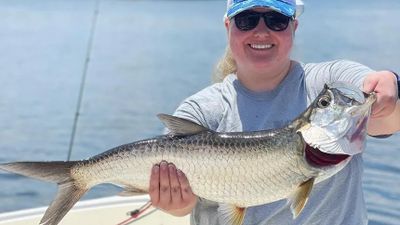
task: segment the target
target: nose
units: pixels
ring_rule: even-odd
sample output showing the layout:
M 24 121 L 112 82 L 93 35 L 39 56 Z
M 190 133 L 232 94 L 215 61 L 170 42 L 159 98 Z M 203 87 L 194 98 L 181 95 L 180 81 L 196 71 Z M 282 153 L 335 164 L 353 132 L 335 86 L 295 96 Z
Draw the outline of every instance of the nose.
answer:
M 264 20 L 265 19 L 261 17 L 257 25 L 254 29 L 254 35 L 261 37 L 264 36 L 269 36 L 271 31 L 266 25 L 266 24 Z

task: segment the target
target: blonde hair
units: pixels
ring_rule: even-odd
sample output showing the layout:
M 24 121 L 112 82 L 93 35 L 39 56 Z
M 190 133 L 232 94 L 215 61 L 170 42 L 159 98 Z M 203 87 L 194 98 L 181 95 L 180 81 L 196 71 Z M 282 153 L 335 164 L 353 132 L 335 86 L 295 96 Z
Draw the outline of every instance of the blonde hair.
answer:
M 212 78 L 213 83 L 217 83 L 220 82 L 228 75 L 236 72 L 237 69 L 235 60 L 233 59 L 231 51 L 229 47 L 230 46 L 226 47 L 224 55 L 221 58 L 216 65 L 216 66 L 213 73 Z

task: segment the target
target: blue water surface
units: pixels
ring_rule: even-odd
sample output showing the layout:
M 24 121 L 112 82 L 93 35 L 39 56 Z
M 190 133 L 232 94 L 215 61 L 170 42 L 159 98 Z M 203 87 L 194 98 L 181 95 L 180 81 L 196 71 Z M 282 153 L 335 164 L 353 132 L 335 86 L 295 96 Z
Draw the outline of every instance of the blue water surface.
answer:
M 226 47 L 226 33 L 222 20 L 225 8 L 225 1 L 178 1 L 88 0 L 84 1 L 58 0 L 15 0 L 0 2 L 0 98 L 0 162 L 31 160 L 66 160 L 81 82 L 85 73 L 83 97 L 72 155 L 72 159 L 86 158 L 121 144 L 158 135 L 164 128 L 155 115 L 160 112 L 171 113 L 183 99 L 209 85 L 213 68 Z M 376 70 L 389 69 L 400 71 L 400 27 L 397 20 L 400 10 L 400 0 L 377 1 L 373 0 L 334 1 L 306 0 L 305 13 L 300 17 L 293 57 L 303 62 L 317 62 L 344 58 L 360 62 Z M 364 157 L 365 162 L 364 191 L 371 224 L 400 224 L 400 166 L 397 161 L 400 156 L 400 134 L 382 140 L 370 138 Z M 56 193 L 56 186 L 27 178 L 0 172 L 0 212 L 9 211 L 48 205 Z M 85 199 L 114 195 L 120 190 L 109 185 L 100 185 L 86 195 Z

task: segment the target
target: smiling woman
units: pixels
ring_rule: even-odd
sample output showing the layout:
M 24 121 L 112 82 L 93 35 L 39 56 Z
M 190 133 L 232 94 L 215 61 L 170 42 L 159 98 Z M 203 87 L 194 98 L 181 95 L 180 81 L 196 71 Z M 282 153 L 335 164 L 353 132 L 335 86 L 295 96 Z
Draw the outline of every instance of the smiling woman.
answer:
M 339 81 L 353 84 L 367 93 L 376 92 L 377 101 L 372 107 L 372 115 L 368 129 L 369 134 L 385 134 L 400 130 L 400 124 L 389 115 L 395 114 L 396 119 L 400 117 L 396 109 L 397 91 L 394 74 L 389 71 L 375 71 L 359 63 L 347 60 L 337 60 L 318 63 L 301 63 L 291 58 L 295 34 L 299 24 L 296 14 L 296 3 L 292 0 L 228 0 L 224 21 L 228 39 L 227 52 L 219 65 L 230 70 L 222 69 L 223 74 L 217 75 L 222 78 L 219 83 L 208 87 L 186 99 L 175 111 L 175 115 L 195 122 L 216 131 L 234 132 L 263 130 L 269 128 L 278 128 L 276 121 L 292 120 L 301 110 L 307 107 L 323 87 L 325 83 L 333 83 Z M 185 215 L 192 212 L 192 224 L 218 224 L 233 216 L 231 223 L 236 224 L 316 224 L 368 224 L 361 187 L 362 177 L 362 154 L 357 154 L 346 167 L 332 178 L 318 184 L 317 189 L 313 189 L 308 204 L 300 216 L 292 220 L 289 205 L 281 201 L 249 207 L 244 210 L 235 210 L 235 205 L 228 208 L 216 202 L 205 201 L 201 198 L 196 200 L 193 194 L 188 202 L 162 192 L 173 188 L 168 174 L 154 176 L 161 168 L 155 167 L 151 180 L 155 190 L 154 194 L 150 192 L 151 199 L 157 202 L 156 206 L 174 215 Z M 318 144 L 317 148 L 331 148 L 327 151 L 333 152 L 340 141 L 332 135 L 327 136 L 303 133 L 303 137 L 307 144 L 312 145 L 315 140 L 328 140 L 329 144 Z M 350 135 L 348 139 L 357 140 L 357 145 L 346 145 L 346 152 L 356 151 L 357 146 L 364 146 L 365 138 L 359 139 L 357 134 L 364 131 L 355 130 L 354 136 Z M 381 124 L 379 119 L 395 125 L 396 129 L 386 126 L 376 126 Z M 358 124 L 366 124 L 366 120 L 361 119 Z M 169 196 L 161 201 L 161 196 Z M 342 199 L 339 203 L 336 199 Z M 335 128 L 331 133 L 335 133 Z

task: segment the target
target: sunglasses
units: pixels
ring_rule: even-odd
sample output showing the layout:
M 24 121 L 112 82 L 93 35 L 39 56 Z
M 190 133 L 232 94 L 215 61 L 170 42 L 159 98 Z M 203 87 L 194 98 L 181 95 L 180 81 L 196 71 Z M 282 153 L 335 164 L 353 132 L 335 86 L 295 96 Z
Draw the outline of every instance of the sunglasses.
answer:
M 289 17 L 275 11 L 262 12 L 258 12 L 249 10 L 246 10 L 234 16 L 235 23 L 237 28 L 242 31 L 248 31 L 254 29 L 258 24 L 261 17 L 264 19 L 265 24 L 270 30 L 275 31 L 282 31 L 286 29 L 287 28 L 290 21 L 293 20 L 293 17 Z

